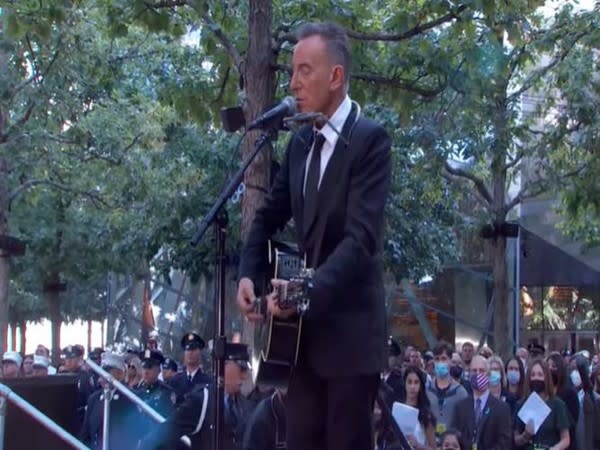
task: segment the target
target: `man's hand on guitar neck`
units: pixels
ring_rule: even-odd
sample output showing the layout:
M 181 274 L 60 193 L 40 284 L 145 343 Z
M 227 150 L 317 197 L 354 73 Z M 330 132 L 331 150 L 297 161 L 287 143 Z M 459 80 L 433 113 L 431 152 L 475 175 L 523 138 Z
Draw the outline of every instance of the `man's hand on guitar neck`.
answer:
M 255 304 L 257 300 L 255 295 L 253 282 L 248 278 L 242 278 L 239 282 L 237 296 L 237 306 L 249 321 L 255 322 L 264 320 L 264 316 L 256 311 Z
M 280 295 L 285 295 L 286 289 L 288 284 L 288 280 L 276 279 L 272 279 L 271 283 L 273 287 L 273 291 L 267 296 L 267 309 L 269 313 L 278 318 L 282 319 L 286 319 L 298 313 L 296 307 L 282 309 L 279 305 Z

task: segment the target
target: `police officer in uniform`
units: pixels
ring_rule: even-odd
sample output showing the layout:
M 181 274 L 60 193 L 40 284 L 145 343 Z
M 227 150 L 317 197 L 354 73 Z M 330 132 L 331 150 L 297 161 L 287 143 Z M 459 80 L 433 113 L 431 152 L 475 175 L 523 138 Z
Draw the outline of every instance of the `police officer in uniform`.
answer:
M 134 391 L 143 401 L 159 413 L 165 417 L 173 413 L 176 397 L 175 393 L 172 388 L 159 380 L 161 365 L 164 361 L 164 357 L 159 351 L 147 349 L 141 354 L 142 366 L 142 379 Z M 150 427 L 154 422 L 149 423 Z
M 178 365 L 176 361 L 168 357 L 167 356 L 162 364 L 162 378 L 165 383 L 169 383 L 172 379 L 178 372 Z
M 85 370 L 83 366 L 83 347 L 76 345 L 69 345 L 61 351 L 64 357 L 64 370 L 60 374 L 73 374 L 77 376 L 78 380 L 77 384 L 78 390 L 77 412 L 79 419 L 79 424 L 83 423 L 85 413 L 85 409 L 90 395 L 96 391 L 98 387 L 89 371 Z
M 178 405 L 183 402 L 185 394 L 191 392 L 196 385 L 203 385 L 211 383 L 211 377 L 202 371 L 201 362 L 202 357 L 201 353 L 205 346 L 205 341 L 197 334 L 192 332 L 184 335 L 181 341 L 181 345 L 184 351 L 184 370 L 178 373 L 170 380 L 169 385 L 175 392 L 176 396 L 176 401 Z
M 141 450 L 163 450 L 179 448 L 178 443 L 181 436 L 189 436 L 193 450 L 212 450 L 212 436 L 214 412 L 213 384 L 197 384 L 185 397 L 174 413 L 142 441 Z M 248 350 L 246 344 L 234 344 L 228 343 L 232 350 L 225 364 L 225 375 L 224 386 L 225 394 L 223 416 L 224 426 L 222 438 L 223 450 L 240 450 L 242 446 L 242 439 L 248 418 L 252 411 L 252 403 L 241 395 L 240 389 L 243 381 L 248 372 Z
M 113 388 L 109 390 L 110 400 L 109 435 L 109 449 L 135 450 L 140 437 L 139 420 L 140 414 L 134 404 Z M 104 401 L 106 393 L 103 389 L 93 393 L 89 398 L 82 427 L 79 436 L 80 440 L 94 450 L 102 448 L 103 415 Z M 101 359 L 101 367 L 108 372 L 117 380 L 124 382 L 125 364 L 123 356 L 110 352 L 103 352 Z M 101 378 L 100 382 L 103 386 L 106 382 Z

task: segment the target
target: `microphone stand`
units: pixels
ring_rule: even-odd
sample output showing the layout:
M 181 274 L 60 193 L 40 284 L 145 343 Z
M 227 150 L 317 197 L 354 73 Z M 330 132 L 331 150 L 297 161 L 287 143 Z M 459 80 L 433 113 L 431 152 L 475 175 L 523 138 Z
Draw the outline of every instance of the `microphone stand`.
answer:
M 200 223 L 197 231 L 191 241 L 191 245 L 195 246 L 200 242 L 212 222 L 215 226 L 216 249 L 215 292 L 214 302 L 215 318 L 215 336 L 213 342 L 213 375 L 215 382 L 213 389 L 213 394 L 215 398 L 215 403 L 212 449 L 219 450 L 223 449 L 223 441 L 224 379 L 224 364 L 229 352 L 225 330 L 225 305 L 226 259 L 225 244 L 227 233 L 228 219 L 227 212 L 223 207 L 227 201 L 236 191 L 243 179 L 245 172 L 265 145 L 270 143 L 276 138 L 280 123 L 274 123 L 271 127 L 267 128 L 255 143 L 254 151 L 233 176 L 231 180 L 218 197 L 209 211 Z

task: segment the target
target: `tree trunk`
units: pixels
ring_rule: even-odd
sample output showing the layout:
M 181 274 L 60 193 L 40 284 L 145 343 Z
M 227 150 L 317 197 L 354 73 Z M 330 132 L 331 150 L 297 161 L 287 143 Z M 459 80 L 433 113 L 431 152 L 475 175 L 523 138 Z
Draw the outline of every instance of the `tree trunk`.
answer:
M 89 353 L 92 349 L 92 322 L 93 321 L 89 320 L 87 322 L 87 349 Z
M 11 325 L 10 329 L 11 331 L 11 343 L 10 350 L 15 351 L 16 351 L 17 345 L 16 347 L 17 338 L 16 325 L 12 324 Z
M 491 164 L 493 196 L 492 211 L 495 224 L 499 226 L 505 222 L 507 214 L 506 208 L 507 172 L 505 167 L 509 144 L 511 138 L 507 133 L 507 119 L 506 110 L 507 106 L 506 92 L 507 86 L 500 86 L 496 98 L 496 110 L 494 127 L 496 137 L 493 148 L 493 159 Z M 511 337 L 509 330 L 508 286 L 506 252 L 506 236 L 498 234 L 494 241 L 493 270 L 494 290 L 493 288 L 494 302 L 494 349 L 502 358 L 506 359 L 512 354 Z
M 22 353 L 26 355 L 26 344 L 27 340 L 26 338 L 27 328 L 27 324 L 25 320 L 23 320 L 19 322 L 20 339 L 20 348 Z
M 62 317 L 60 311 L 60 293 L 58 287 L 60 279 L 59 274 L 55 272 L 50 274 L 46 280 L 45 287 L 46 285 L 45 294 L 49 309 L 49 316 L 51 323 L 51 334 L 52 362 L 57 368 L 60 364 L 61 345 L 60 336 L 62 321 Z M 69 343 L 73 345 L 77 343 Z
M 243 76 L 246 93 L 246 100 L 243 111 L 248 122 L 258 116 L 268 105 L 272 104 L 276 87 L 273 67 L 275 59 L 271 43 L 272 27 L 272 0 L 250 0 L 249 5 L 248 30 L 248 48 L 245 60 L 245 72 Z M 257 208 L 262 202 L 264 194 L 269 187 L 269 183 L 271 156 L 271 148 L 265 148 L 259 154 L 252 165 L 247 170 L 244 179 L 246 189 L 242 202 L 242 213 L 241 232 L 242 240 L 245 241 Z M 243 156 L 245 160 L 254 151 L 254 143 L 260 132 L 250 132 L 243 145 Z
M 249 0 L 248 30 L 248 47 L 245 61 L 243 77 L 246 93 L 246 102 L 244 106 L 244 111 L 247 121 L 256 118 L 268 105 L 272 104 L 276 88 L 275 72 L 272 68 L 276 58 L 271 44 L 272 28 L 272 0 Z M 244 181 L 246 188 L 242 201 L 241 236 L 242 242 L 246 241 L 256 210 L 262 203 L 265 193 L 269 188 L 271 157 L 271 147 L 262 150 L 245 174 Z M 245 160 L 254 149 L 254 143 L 260 133 L 250 132 L 244 143 L 242 153 Z M 245 321 L 242 340 L 246 342 L 253 342 L 253 327 Z M 236 300 L 234 295 L 229 301 Z
M 7 348 L 8 316 L 9 311 L 8 302 L 9 276 L 10 276 L 9 259 L 9 255 L 4 251 L 0 249 L 0 351 L 4 352 Z M 8 215 L 9 213 L 9 187 L 8 183 L 9 169 L 9 165 L 7 159 L 0 156 L 0 235 L 9 235 Z M 0 108 L 0 140 L 3 133 L 3 112 Z

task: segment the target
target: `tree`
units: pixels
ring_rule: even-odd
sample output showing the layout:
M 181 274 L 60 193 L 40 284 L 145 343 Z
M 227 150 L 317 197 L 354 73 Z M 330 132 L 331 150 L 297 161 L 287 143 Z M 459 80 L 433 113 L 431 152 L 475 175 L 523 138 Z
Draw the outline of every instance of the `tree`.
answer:
M 430 105 L 424 105 L 412 131 L 415 144 L 432 156 L 443 158 L 445 176 L 470 189 L 483 214 L 481 219 L 493 225 L 493 267 L 495 312 L 494 323 L 495 349 L 505 357 L 511 353 L 509 328 L 506 253 L 506 236 L 501 231 L 513 208 L 525 199 L 534 197 L 548 191 L 551 181 L 548 176 L 549 154 L 553 149 L 566 147 L 580 126 L 580 120 L 565 111 L 556 111 L 556 97 L 549 95 L 541 97 L 535 108 L 535 114 L 526 114 L 523 96 L 560 89 L 553 76 L 565 65 L 565 61 L 582 39 L 589 37 L 598 14 L 587 12 L 574 14 L 568 4 L 550 20 L 544 20 L 532 2 L 511 2 L 510 9 L 487 2 L 482 11 L 471 12 L 469 20 L 449 31 L 462 49 L 452 60 L 451 69 L 454 73 L 447 90 Z M 448 157 L 471 162 L 471 167 L 458 166 L 451 163 Z M 508 195 L 509 188 L 517 180 L 520 190 L 513 196 Z M 575 174 L 576 170 L 561 175 L 561 183 Z

